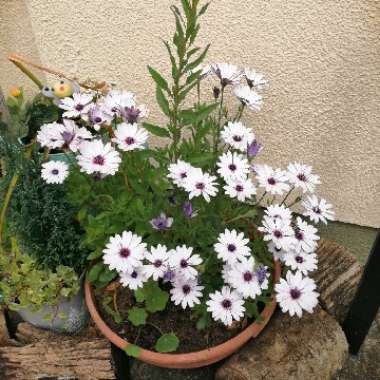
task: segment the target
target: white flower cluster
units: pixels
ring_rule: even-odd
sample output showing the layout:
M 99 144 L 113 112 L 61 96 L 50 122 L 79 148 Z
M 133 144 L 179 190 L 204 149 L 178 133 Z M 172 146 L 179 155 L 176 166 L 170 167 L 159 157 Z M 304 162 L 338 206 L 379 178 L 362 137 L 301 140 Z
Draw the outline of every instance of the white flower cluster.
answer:
M 52 123 L 43 125 L 37 135 L 37 140 L 41 146 L 51 149 L 61 149 L 68 150 L 76 154 L 78 163 L 82 172 L 102 177 L 109 175 L 114 175 L 117 171 L 121 162 L 120 154 L 115 147 L 124 152 L 128 151 L 144 149 L 148 138 L 148 133 L 145 129 L 138 126 L 138 122 L 149 113 L 144 105 L 136 105 L 135 95 L 130 92 L 112 90 L 104 96 L 96 92 L 82 93 L 76 93 L 59 101 L 58 106 L 64 110 L 62 123 Z M 68 165 L 52 164 L 42 171 L 42 177 L 48 183 L 62 183 L 68 175 Z M 111 130 L 111 141 L 104 143 L 96 134 L 103 127 Z M 110 128 L 112 123 L 114 128 Z

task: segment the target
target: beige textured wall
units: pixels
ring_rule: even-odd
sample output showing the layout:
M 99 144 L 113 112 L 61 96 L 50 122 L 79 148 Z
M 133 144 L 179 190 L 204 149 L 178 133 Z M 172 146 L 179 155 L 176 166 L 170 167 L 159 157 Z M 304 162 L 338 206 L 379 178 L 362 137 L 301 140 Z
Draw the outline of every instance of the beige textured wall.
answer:
M 260 159 L 280 167 L 295 159 L 313 165 L 322 178 L 323 184 L 320 192 L 336 206 L 338 220 L 371 226 L 380 226 L 380 17 L 380 1 L 370 0 L 214 0 L 203 24 L 202 41 L 210 40 L 212 47 L 209 57 L 210 61 L 229 61 L 254 68 L 266 74 L 271 83 L 262 112 L 246 118 L 246 123 L 253 126 L 258 137 L 266 147 Z M 159 38 L 169 36 L 173 25 L 168 7 L 172 0 L 76 0 L 3 0 L 0 4 L 0 15 L 7 18 L 1 28 L 1 55 L 6 50 L 12 49 L 22 54 L 35 56 L 45 63 L 82 78 L 90 77 L 115 81 L 138 94 L 140 100 L 150 106 L 153 119 L 160 120 L 160 114 L 154 105 L 153 84 L 147 75 L 146 65 L 150 64 L 165 72 L 167 59 Z M 16 70 L 1 59 L 0 83 L 6 90 L 19 79 Z

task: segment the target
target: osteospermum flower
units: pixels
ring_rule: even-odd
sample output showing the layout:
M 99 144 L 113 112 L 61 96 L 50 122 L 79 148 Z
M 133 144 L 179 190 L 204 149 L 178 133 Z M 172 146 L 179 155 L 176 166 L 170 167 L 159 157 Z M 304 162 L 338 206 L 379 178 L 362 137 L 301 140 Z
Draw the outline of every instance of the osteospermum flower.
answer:
M 117 172 L 121 159 L 119 153 L 112 147 L 110 143 L 105 144 L 100 140 L 94 140 L 92 141 L 87 141 L 83 142 L 80 146 L 80 153 L 78 156 L 78 163 L 80 167 L 82 172 L 86 172 L 87 174 L 98 173 L 102 175 L 113 175 Z
M 172 226 L 173 222 L 173 218 L 169 217 L 167 217 L 165 213 L 161 213 L 159 216 L 151 220 L 150 223 L 154 229 L 159 230 L 166 230 L 170 228 Z
M 189 194 L 189 200 L 195 197 L 202 196 L 207 201 L 205 202 L 210 202 L 211 198 L 217 194 L 218 190 L 216 186 L 216 177 L 204 172 L 199 168 L 194 168 L 189 172 L 184 184 L 184 188 Z
M 268 244 L 268 249 L 271 254 L 272 252 L 273 257 L 275 260 L 279 260 L 284 263 L 286 254 L 289 252 L 289 248 L 287 248 L 287 250 L 282 249 L 284 248 L 278 248 L 273 242 L 269 241 Z
M 102 125 L 106 124 L 109 125 L 112 121 L 112 116 L 103 111 L 102 108 L 97 105 L 94 104 L 90 106 L 88 113 L 87 118 L 89 122 L 96 131 L 99 131 Z
M 231 270 L 229 274 L 229 281 L 230 285 L 234 288 L 241 294 L 244 299 L 249 298 L 255 299 L 262 292 L 260 284 L 256 275 L 255 259 L 252 257 L 247 258 L 242 258 L 241 261 L 237 262 L 233 265 Z
M 313 196 L 308 196 L 306 200 L 302 204 L 305 209 L 303 215 L 309 217 L 312 222 L 317 223 L 321 221 L 326 224 L 328 220 L 335 221 L 335 214 L 332 209 L 332 205 L 330 204 L 323 198 L 319 200 L 316 195 L 311 195 Z
M 111 270 L 115 270 L 121 273 L 132 273 L 137 268 L 141 267 L 146 251 L 146 243 L 143 243 L 141 237 L 129 231 L 124 231 L 121 235 L 117 234 L 109 239 L 110 240 L 103 252 L 103 260 L 106 265 L 108 265 Z
M 250 171 L 250 166 L 248 161 L 243 155 L 236 153 L 232 153 L 230 150 L 219 157 L 219 159 L 217 163 L 218 169 L 217 171 L 222 178 L 226 181 L 231 180 L 244 180 L 247 176 Z
M 294 238 L 295 236 L 293 248 L 297 252 L 305 251 L 306 252 L 314 252 L 317 246 L 317 242 L 320 238 L 317 234 L 318 230 L 313 226 L 304 221 L 299 217 L 297 217 L 295 226 L 294 227 Z
M 263 218 L 263 226 L 258 228 L 260 231 L 264 233 L 264 241 L 272 241 L 277 248 L 289 251 L 292 247 L 294 243 L 294 232 L 288 221 L 284 221 L 278 218 L 275 219 L 265 216 Z
M 120 116 L 121 113 L 120 110 L 123 105 L 129 107 L 135 105 L 135 96 L 132 92 L 115 90 L 112 90 L 108 92 L 106 96 L 102 98 L 101 108 L 103 112 L 104 112 L 112 117 L 116 116 Z
M 254 70 L 253 69 L 245 68 L 244 73 L 245 76 L 248 84 L 250 88 L 254 87 L 258 90 L 262 90 L 263 89 L 267 86 L 268 82 L 269 81 L 265 80 L 263 75 L 259 73 L 258 73 Z
M 64 130 L 64 126 L 62 124 L 55 122 L 42 125 L 40 129 L 37 134 L 37 141 L 42 147 L 46 147 L 50 149 L 55 149 L 63 147 L 65 141 L 62 136 Z
M 234 65 L 226 63 L 220 63 L 216 64 L 212 64 L 211 67 L 216 76 L 219 78 L 221 83 L 222 87 L 224 87 L 231 84 L 235 84 L 239 83 L 243 73 L 242 69 L 241 69 Z
M 239 99 L 242 104 L 246 106 L 253 111 L 259 111 L 261 108 L 263 102 L 262 97 L 262 96 L 257 93 L 248 86 L 246 85 L 240 85 L 234 89 L 234 92 L 235 96 Z
M 312 168 L 313 167 L 298 163 L 292 163 L 288 165 L 287 171 L 287 175 L 290 183 L 295 187 L 301 188 L 304 194 L 305 192 L 313 193 L 316 185 L 320 184 L 319 176 L 312 173 Z
M 265 210 L 265 214 L 269 217 L 273 219 L 279 218 L 285 222 L 291 223 L 290 222 L 292 218 L 292 211 L 288 208 L 283 205 L 274 204 L 276 205 L 271 205 L 266 208 Z
M 170 267 L 175 269 L 179 271 L 184 278 L 189 279 L 193 279 L 197 277 L 198 273 L 194 266 L 200 265 L 203 261 L 201 257 L 197 254 L 193 254 L 193 248 L 182 245 L 183 246 L 178 246 L 173 250 L 169 251 L 169 263 Z
M 250 179 L 245 179 L 247 180 L 228 180 L 226 186 L 225 184 L 224 189 L 227 195 L 228 195 L 232 198 L 237 198 L 240 202 L 244 202 L 248 199 L 250 199 L 255 193 L 256 195 L 256 188 Z
M 176 163 L 170 164 L 168 168 L 169 170 L 168 178 L 170 178 L 173 182 L 175 184 L 179 187 L 183 188 L 188 177 L 190 172 L 193 168 L 190 164 L 179 159 Z
M 304 310 L 312 314 L 314 308 L 318 303 L 318 298 L 319 294 L 315 291 L 316 285 L 312 279 L 302 276 L 301 272 L 297 272 L 293 274 L 289 271 L 286 276 L 286 280 L 281 278 L 279 283 L 275 285 L 276 297 L 281 308 L 284 313 L 288 312 L 292 316 L 296 315 L 301 318 Z
M 307 253 L 302 251 L 298 253 L 292 252 L 287 253 L 284 258 L 285 260 L 285 265 L 289 267 L 294 271 L 300 271 L 303 275 L 307 275 L 308 273 L 313 271 L 317 269 L 317 255 L 314 253 Z
M 168 268 L 169 253 L 167 247 L 159 244 L 157 247 L 151 247 L 150 252 L 145 253 L 145 258 L 148 262 L 148 264 L 144 265 L 144 272 L 148 279 L 151 277 L 156 281 L 161 278 L 163 278 Z
M 69 173 L 68 166 L 65 162 L 59 161 L 49 161 L 42 164 L 41 176 L 45 181 L 46 183 L 51 184 L 62 184 L 67 177 Z
M 258 164 L 253 166 L 253 169 L 256 174 L 256 177 L 259 183 L 259 185 L 265 189 L 265 191 L 273 195 L 281 195 L 285 192 L 289 191 L 290 187 L 287 181 L 287 177 L 286 172 L 279 169 L 274 170 L 273 168 L 266 164 L 260 165 Z
M 214 249 L 217 254 L 218 258 L 231 265 L 242 259 L 247 256 L 250 256 L 251 252 L 250 248 L 248 247 L 249 239 L 244 237 L 244 233 L 242 232 L 239 233 L 235 230 L 231 230 L 225 229 L 225 231 L 219 234 L 218 238 L 218 242 L 214 244 Z
M 227 286 L 224 286 L 221 291 L 217 291 L 209 295 L 210 300 L 206 302 L 207 306 L 207 311 L 212 313 L 212 316 L 215 321 L 220 321 L 227 326 L 230 326 L 234 321 L 239 321 L 243 318 L 245 310 L 244 305 L 244 301 L 238 292 L 234 290 Z
M 255 137 L 254 133 L 249 129 L 244 126 L 241 122 L 229 122 L 227 126 L 221 131 L 221 135 L 226 144 L 230 145 L 235 149 L 239 150 L 242 152 L 246 152 L 249 144 L 251 144 Z
M 173 287 L 170 291 L 171 295 L 171 299 L 175 305 L 179 305 L 179 303 L 184 310 L 188 307 L 193 308 L 197 304 L 201 302 L 200 300 L 202 296 L 202 291 L 205 287 L 198 285 L 198 284 L 196 279 L 180 279 L 174 282 Z
M 93 98 L 93 94 L 79 93 L 73 93 L 72 97 L 68 97 L 61 99 L 59 107 L 64 110 L 63 117 L 70 118 L 75 118 L 82 117 L 82 115 L 86 117 L 92 103 Z
M 144 284 L 148 279 L 144 270 L 144 267 L 136 267 L 138 268 L 134 268 L 131 272 L 124 272 L 120 273 L 120 283 L 125 287 L 127 287 L 132 290 L 138 290 L 136 289 L 141 288 L 145 285 Z
M 93 136 L 90 131 L 83 127 L 78 127 L 74 121 L 69 119 L 63 119 L 63 129 L 61 135 L 65 145 L 68 146 L 71 151 L 76 152 L 79 150 L 80 146 L 83 142 L 87 140 L 92 140 Z
M 119 148 L 124 151 L 131 151 L 136 149 L 140 150 L 145 148 L 145 145 L 149 136 L 147 131 L 143 128 L 139 128 L 137 124 L 129 124 L 123 123 L 119 124 L 114 132 L 115 137 L 112 141 L 116 142 Z

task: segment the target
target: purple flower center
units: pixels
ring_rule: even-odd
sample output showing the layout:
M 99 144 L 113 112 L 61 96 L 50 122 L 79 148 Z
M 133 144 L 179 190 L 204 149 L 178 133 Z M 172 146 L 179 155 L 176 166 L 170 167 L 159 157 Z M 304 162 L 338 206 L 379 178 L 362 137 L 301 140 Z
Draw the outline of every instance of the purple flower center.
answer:
M 282 232 L 278 230 L 275 230 L 273 233 L 276 238 L 282 238 L 283 236 Z
M 182 289 L 184 294 L 186 295 L 190 293 L 191 289 L 189 285 L 185 284 L 186 285 L 183 285 Z
M 135 271 L 133 271 L 131 275 L 132 278 L 136 279 L 138 277 L 138 273 Z
M 195 189 L 203 190 L 205 188 L 205 184 L 201 182 L 200 182 L 198 183 L 197 183 L 195 187 L 197 188 Z
M 237 168 L 235 164 L 231 164 L 227 167 L 232 171 L 235 171 Z
M 295 232 L 295 236 L 297 240 L 301 240 L 300 241 L 304 239 L 304 235 L 303 234 L 300 230 L 296 230 Z
M 104 165 L 105 161 L 104 157 L 102 155 L 98 155 L 93 158 L 93 163 L 97 165 L 102 165 L 100 166 Z
M 272 177 L 268 178 L 267 182 L 271 185 L 275 185 L 276 184 L 276 180 Z
M 183 179 L 187 177 L 187 173 L 186 172 L 182 172 L 181 174 L 180 172 L 180 177 Z
M 233 244 L 228 244 L 227 248 L 229 252 L 234 252 L 236 250 L 236 246 Z
M 125 139 L 125 143 L 128 145 L 131 145 L 135 143 L 135 139 L 132 137 L 128 137 Z
M 242 192 L 244 189 L 242 185 L 237 185 L 235 188 L 236 191 L 238 192 Z
M 236 142 L 241 142 L 242 141 L 242 137 L 237 135 L 235 135 L 234 137 L 233 135 L 233 140 Z
M 185 268 L 188 267 L 188 263 L 187 260 L 183 259 L 180 261 L 180 264 L 181 268 Z
M 304 259 L 300 256 L 296 256 L 295 261 L 300 264 L 304 262 Z
M 128 248 L 122 248 L 119 252 L 120 257 L 124 258 L 128 258 L 129 257 L 131 252 L 130 251 Z
M 54 175 L 58 175 L 59 174 L 59 170 L 58 169 L 54 169 L 50 172 Z
M 84 108 L 85 107 L 81 104 L 77 104 L 75 107 L 76 110 L 78 111 L 82 111 Z
M 161 267 L 162 263 L 162 261 L 161 260 L 157 260 L 154 262 L 154 266 L 157 268 Z
M 243 276 L 244 280 L 244 281 L 249 282 L 252 280 L 253 276 L 251 272 L 247 271 L 248 272 L 245 272 Z
M 63 131 L 61 135 L 65 142 L 68 144 L 73 140 L 74 136 L 74 134 L 67 131 Z
M 232 302 L 228 299 L 224 299 L 221 303 L 222 307 L 226 309 L 230 309 L 232 305 Z
M 305 174 L 301 173 L 297 175 L 297 178 L 301 181 L 306 182 L 307 178 L 306 178 Z
M 294 288 L 290 290 L 290 294 L 292 299 L 295 300 L 297 300 L 301 295 L 301 291 L 299 289 L 295 288 Z
M 319 207 L 317 205 L 315 208 L 314 206 L 312 210 L 317 214 L 321 214 L 321 211 Z
M 98 116 L 94 118 L 94 122 L 97 123 L 101 123 L 102 122 L 102 118 Z

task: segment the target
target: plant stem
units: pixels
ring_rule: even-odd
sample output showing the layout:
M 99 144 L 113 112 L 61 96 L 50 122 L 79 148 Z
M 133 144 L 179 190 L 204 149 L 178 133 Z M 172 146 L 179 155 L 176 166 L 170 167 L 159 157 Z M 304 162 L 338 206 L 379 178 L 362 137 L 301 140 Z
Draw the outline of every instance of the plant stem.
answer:
M 267 193 L 267 191 L 265 191 L 261 197 L 255 204 L 254 206 L 255 206 L 259 205 L 264 198 Z
M 200 80 L 198 80 L 197 87 L 197 93 L 198 107 L 200 106 L 200 96 L 201 98 Z
M 163 331 L 156 325 L 150 322 L 146 322 L 147 325 L 149 325 L 154 328 L 158 331 L 159 331 L 161 335 L 164 335 Z
M 12 61 L 13 65 L 14 64 L 26 75 L 37 85 L 39 89 L 42 89 L 43 87 L 43 83 L 28 69 L 21 63 L 20 62 Z
M 217 129 L 215 134 L 214 137 L 214 153 L 217 154 L 218 148 L 220 141 L 221 124 L 222 120 L 223 112 L 224 94 L 225 86 L 222 86 L 221 90 L 220 101 L 218 117 Z
M 246 106 L 243 102 L 239 107 L 236 115 L 234 119 L 234 121 L 240 121 Z
M 284 198 L 280 205 L 280 206 L 284 204 L 287 199 L 294 189 L 294 185 L 289 191 L 285 197 Z

